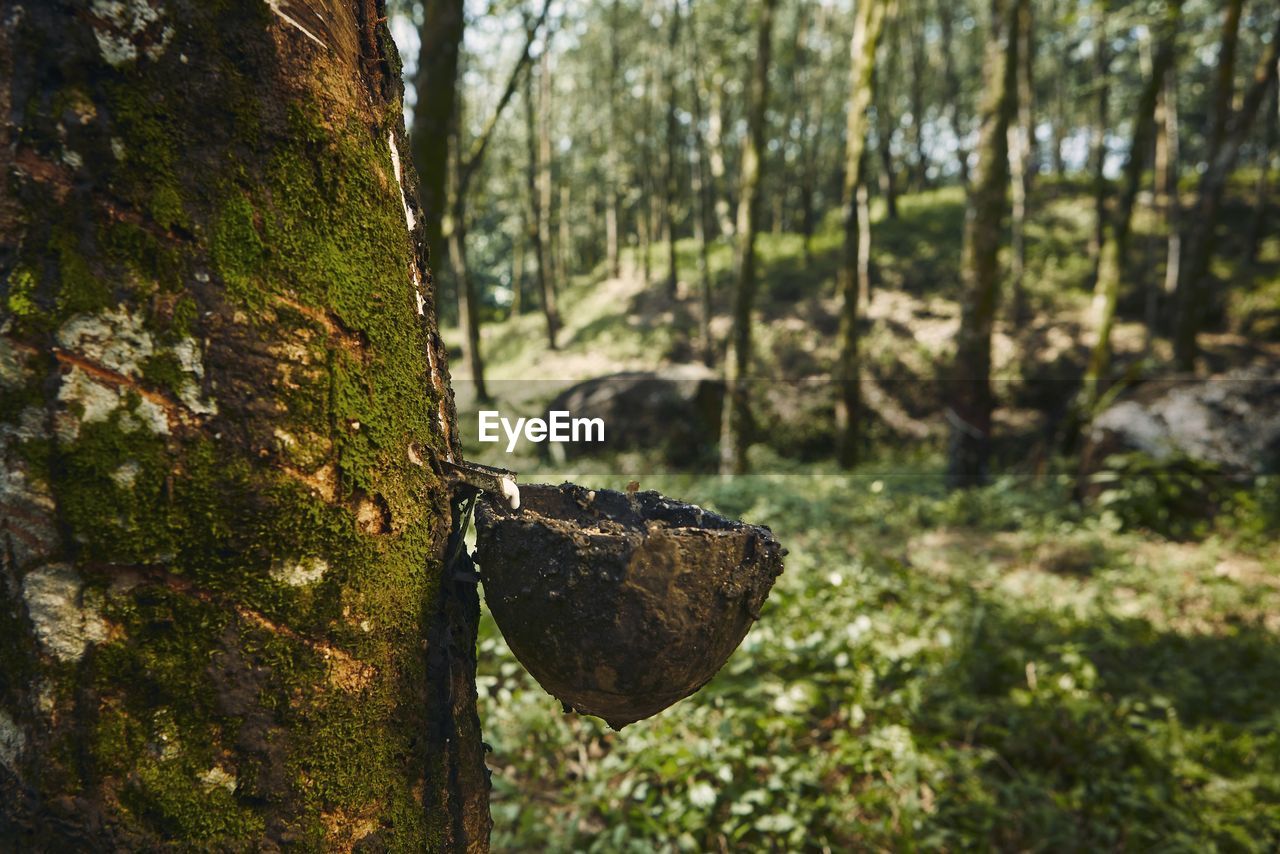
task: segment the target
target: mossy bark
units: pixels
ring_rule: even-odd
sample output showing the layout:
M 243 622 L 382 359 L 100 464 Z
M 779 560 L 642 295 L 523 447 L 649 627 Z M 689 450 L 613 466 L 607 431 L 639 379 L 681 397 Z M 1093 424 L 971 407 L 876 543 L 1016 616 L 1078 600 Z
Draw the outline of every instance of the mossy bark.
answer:
M 0 446 L 0 838 L 22 850 L 459 850 L 488 845 L 487 783 L 474 701 L 475 589 L 443 575 L 452 522 L 449 487 L 435 462 L 458 455 L 453 407 L 401 114 L 400 70 L 380 0 L 131 0 L 110 4 L 4 2 L 0 15 L 0 136 Z

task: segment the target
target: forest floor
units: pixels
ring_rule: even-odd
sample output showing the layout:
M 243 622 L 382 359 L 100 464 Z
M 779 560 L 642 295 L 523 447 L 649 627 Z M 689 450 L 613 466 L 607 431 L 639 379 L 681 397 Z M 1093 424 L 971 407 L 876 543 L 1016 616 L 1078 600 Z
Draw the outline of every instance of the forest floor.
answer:
M 567 714 L 519 667 L 486 614 L 480 645 L 481 713 L 493 776 L 496 850 L 847 850 L 899 848 L 1274 850 L 1280 845 L 1280 565 L 1274 542 L 1280 497 L 1275 478 L 1218 498 L 1218 518 L 1174 526 L 1169 508 L 1201 501 L 1205 483 L 1175 474 L 1113 484 L 1097 502 L 1082 506 L 1072 499 L 1073 478 L 1027 462 L 1078 378 L 1085 354 L 1087 200 L 1068 186 L 1045 186 L 1029 233 L 1028 297 L 1034 319 L 1015 328 L 1002 319 L 995 345 L 1005 440 L 999 474 L 986 489 L 947 495 L 940 482 L 943 431 L 928 385 L 954 339 L 962 197 L 955 189 L 904 197 L 897 221 L 877 217 L 874 292 L 865 331 L 867 369 L 881 388 L 870 463 L 851 474 L 764 444 L 753 458 L 762 474 L 731 478 L 692 474 L 643 477 L 641 485 L 772 528 L 791 554 L 760 621 L 720 675 L 693 698 L 617 734 L 595 719 Z M 524 414 L 568 383 L 620 370 L 647 369 L 694 360 L 696 295 L 687 285 L 674 303 L 661 294 L 661 263 L 648 286 L 634 273 L 615 281 L 580 275 L 561 296 L 566 325 L 560 351 L 547 351 L 541 316 L 533 313 L 485 328 L 485 351 L 498 408 Z M 836 231 L 828 227 L 816 237 L 809 266 L 797 235 L 762 235 L 761 370 L 788 379 L 822 374 L 834 348 Z M 1280 358 L 1280 235 L 1266 240 L 1255 265 L 1234 261 L 1238 228 L 1228 228 L 1215 274 L 1235 283 L 1224 303 L 1226 322 L 1205 340 L 1213 370 Z M 1145 350 L 1141 295 L 1126 295 L 1116 341 L 1120 366 L 1139 365 Z M 1148 216 L 1138 222 L 1135 281 L 1156 281 L 1164 262 Z M 573 480 L 595 487 L 622 487 L 620 460 L 575 463 Z M 718 244 L 712 254 L 720 338 L 727 327 L 729 248 Z M 462 364 L 454 358 L 461 418 L 474 418 Z M 1167 343 L 1157 337 L 1147 366 L 1167 361 Z M 693 245 L 681 243 L 681 270 L 696 270 Z M 511 466 L 549 476 L 546 464 L 529 458 Z

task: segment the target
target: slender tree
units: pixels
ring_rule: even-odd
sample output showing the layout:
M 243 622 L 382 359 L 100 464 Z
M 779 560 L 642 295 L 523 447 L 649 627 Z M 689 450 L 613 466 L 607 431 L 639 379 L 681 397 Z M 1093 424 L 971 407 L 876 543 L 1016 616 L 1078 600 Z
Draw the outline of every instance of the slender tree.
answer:
M 1209 262 L 1213 252 L 1216 228 L 1228 177 L 1235 166 L 1243 143 L 1270 89 L 1277 85 L 1277 62 L 1280 57 L 1280 17 L 1279 15 L 1238 110 L 1228 113 L 1231 108 L 1220 103 L 1209 138 L 1218 141 L 1210 147 L 1206 168 L 1200 176 L 1192 229 L 1185 243 L 1184 255 L 1179 270 L 1174 338 L 1175 364 L 1180 371 L 1192 372 L 1198 352 L 1198 336 L 1208 301 Z M 1225 17 L 1222 58 L 1224 62 L 1235 53 L 1225 51 L 1225 44 L 1234 41 L 1231 24 L 1234 5 L 1228 7 Z M 1221 66 L 1217 75 L 1219 80 L 1235 78 Z
M 925 34 L 927 6 L 923 3 L 907 3 L 900 16 L 903 25 L 902 30 L 911 71 L 906 80 L 911 116 L 911 140 L 913 151 L 910 175 L 910 188 L 914 193 L 926 189 L 928 182 L 928 156 L 926 150 L 924 131 L 926 108 L 926 77 L 929 64 Z
M 1240 26 L 1245 0 L 1225 0 L 1223 7 L 1223 18 L 1217 54 L 1217 62 L 1211 80 L 1208 104 L 1210 115 L 1210 122 L 1206 134 L 1207 149 L 1211 159 L 1214 154 L 1221 150 L 1225 142 L 1234 106 L 1235 83 Z
M 1166 234 L 1166 258 L 1163 286 L 1159 295 L 1149 306 L 1147 320 L 1148 338 L 1154 337 L 1159 318 L 1158 307 L 1161 301 L 1173 298 L 1176 292 L 1181 258 L 1182 233 L 1181 218 L 1182 209 L 1179 191 L 1180 160 L 1177 68 L 1176 57 L 1167 74 L 1159 100 L 1160 130 L 1157 139 L 1155 173 L 1157 184 L 1156 194 L 1164 222 Z
M 1009 155 L 1011 179 L 1010 274 L 1010 315 L 1016 325 L 1025 321 L 1027 311 L 1025 290 L 1026 246 L 1026 228 L 1028 217 L 1028 203 L 1033 172 L 1032 145 L 1034 134 L 1033 103 L 1033 20 L 1031 3 L 1025 3 L 1017 11 L 1017 37 L 1020 43 L 1017 72 L 1017 100 L 1016 121 L 1011 124 L 1009 135 Z
M 606 209 L 606 261 L 608 276 L 618 278 L 621 274 L 619 233 L 620 223 L 620 171 L 618 101 L 618 90 L 621 77 L 621 57 L 619 44 L 621 24 L 621 0 L 611 2 L 608 32 L 609 60 L 608 124 L 606 136 L 607 150 L 606 154 L 607 186 Z
M 667 264 L 667 294 L 670 299 L 676 299 L 678 283 L 678 270 L 676 240 L 676 224 L 679 206 L 679 191 L 677 165 L 678 140 L 680 133 L 677 114 L 678 104 L 678 87 L 677 78 L 682 14 L 680 8 L 680 0 L 670 0 L 667 53 L 664 61 L 666 107 L 664 175 Z
M 450 162 L 450 146 L 457 110 L 459 65 L 464 33 L 464 0 L 431 0 L 423 4 L 423 20 L 419 32 L 420 45 L 415 85 L 417 96 L 413 111 L 411 138 L 412 155 L 421 177 L 421 193 L 428 244 L 439 257 L 431 257 L 433 265 L 443 267 L 444 257 L 443 223 L 448 214 L 448 173 Z
M 1280 86 L 1273 86 L 1269 103 L 1266 108 L 1265 129 L 1258 157 L 1258 172 L 1254 192 L 1253 212 L 1246 240 L 1246 258 L 1250 264 L 1256 262 L 1261 239 L 1266 230 L 1272 164 L 1280 132 Z
M 868 0 L 858 5 L 850 47 L 850 71 L 846 123 L 846 149 L 841 213 L 844 232 L 842 262 L 838 275 L 841 304 L 839 344 L 835 378 L 839 392 L 837 399 L 838 461 L 842 467 L 849 468 L 857 462 L 861 411 L 858 347 L 859 302 L 861 254 L 865 249 L 859 221 L 858 194 L 864 183 L 865 152 L 868 126 L 867 113 L 871 101 L 873 73 L 878 43 L 885 20 L 897 0 Z
M 14 851 L 311 850 L 485 850 L 488 834 L 487 782 L 473 686 L 478 601 L 464 549 L 448 567 L 452 494 L 442 469 L 460 458 L 445 350 L 439 338 L 424 242 L 426 228 L 404 128 L 398 58 L 378 3 L 309 2 L 305 13 L 256 0 L 170 0 L 132 18 L 85 3 L 6 4 L 0 34 L 0 103 L 12 106 L 0 127 L 0 574 L 0 847 Z
M 747 453 L 750 431 L 750 407 L 748 382 L 753 354 L 752 313 L 757 284 L 755 246 L 759 222 L 759 200 L 766 135 L 766 118 L 773 21 L 778 0 L 760 0 L 757 28 L 757 45 L 751 81 L 747 136 L 742 153 L 742 168 L 736 230 L 737 241 L 735 264 L 737 274 L 735 287 L 729 356 L 726 360 L 726 395 L 722 426 L 720 468 L 722 473 L 744 473 L 747 468 Z
M 1093 224 L 1088 249 L 1091 265 L 1090 284 L 1096 283 L 1107 219 L 1107 183 L 1106 179 L 1107 139 L 1111 85 L 1111 51 L 1108 33 L 1108 26 L 1113 0 L 1094 0 L 1091 8 L 1093 32 L 1094 73 L 1093 77 L 1095 118 L 1091 130 L 1090 155 L 1093 201 Z
M 956 352 L 948 383 L 950 402 L 946 413 L 950 426 L 948 482 L 953 488 L 971 486 L 986 481 L 989 460 L 993 401 L 991 385 L 991 339 L 998 301 L 1000 272 L 998 258 L 1004 221 L 1008 213 L 1008 129 L 1016 110 L 1016 85 L 1019 45 L 1017 21 L 1026 0 L 991 0 L 989 33 L 984 58 L 984 88 L 977 162 L 965 225 L 961 266 L 962 286 L 961 319 Z
M 708 107 L 706 142 L 711 180 L 710 191 L 715 199 L 716 217 L 722 237 L 730 238 L 734 236 L 735 223 L 731 214 L 732 206 L 727 190 L 728 176 L 723 140 L 724 108 L 722 93 L 723 81 L 717 74 L 709 80 L 704 79 L 702 86 L 706 94 L 704 100 Z
M 893 138 L 898 128 L 898 123 L 893 111 L 893 91 L 890 84 L 898 75 L 900 63 L 897 51 L 893 49 L 899 41 L 899 14 L 895 3 L 894 14 L 888 17 L 885 37 L 884 60 L 876 67 L 884 69 L 883 79 L 874 87 L 877 147 L 879 159 L 879 191 L 885 201 L 887 218 L 895 220 L 898 216 L 898 190 L 893 151 Z
M 1121 192 L 1105 233 L 1098 276 L 1093 295 L 1092 321 L 1094 340 L 1078 403 L 1078 423 L 1085 423 L 1090 417 L 1108 373 L 1112 356 L 1111 339 L 1122 282 L 1134 208 L 1146 163 L 1157 133 L 1156 110 L 1158 97 L 1175 56 L 1177 31 L 1181 15 L 1182 0 L 1168 0 L 1164 17 L 1155 37 L 1157 44 L 1151 64 L 1150 74 L 1141 91 L 1137 102 L 1132 138 L 1123 172 Z
M 709 258 L 708 235 L 714 230 L 714 214 L 709 169 L 702 130 L 704 119 L 701 93 L 696 73 L 690 76 L 690 100 L 693 107 L 693 120 L 691 124 L 689 146 L 694 197 L 696 209 L 693 219 L 695 241 L 697 245 L 700 305 L 699 326 L 703 363 L 712 368 L 716 360 L 715 347 L 711 330 L 711 319 L 713 310 L 712 287 Z M 686 57 L 691 59 L 693 68 L 700 68 L 701 64 L 696 33 L 693 0 L 686 0 L 687 34 L 684 42 Z
M 536 120 L 530 93 L 526 92 L 527 126 L 529 134 L 530 160 L 534 176 L 531 191 L 534 201 L 533 227 L 536 228 L 535 254 L 538 270 L 539 293 L 545 319 L 549 349 L 557 350 L 560 319 L 557 307 L 557 286 L 550 271 L 551 234 L 552 180 L 550 114 L 551 104 L 550 38 L 544 40 L 539 66 Z
M 955 140 L 955 155 L 958 165 L 958 173 L 961 184 L 967 186 L 969 182 L 969 153 L 966 148 L 964 140 L 966 134 L 963 112 L 961 79 L 956 67 L 956 47 L 953 17 L 954 13 L 952 0 L 937 0 L 937 10 L 941 39 L 939 47 L 942 54 L 943 66 L 943 80 L 946 100 L 948 104 L 947 115 Z

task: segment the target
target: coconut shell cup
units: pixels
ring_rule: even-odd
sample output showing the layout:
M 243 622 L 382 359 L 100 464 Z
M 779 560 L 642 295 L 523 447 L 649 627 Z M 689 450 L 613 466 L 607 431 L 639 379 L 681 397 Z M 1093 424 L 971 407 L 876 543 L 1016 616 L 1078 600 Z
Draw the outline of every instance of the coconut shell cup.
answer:
M 521 485 L 519 510 L 500 499 L 482 499 L 476 511 L 479 568 L 488 604 L 510 648 L 539 683 L 569 709 L 601 717 L 615 729 L 655 714 L 697 691 L 718 672 L 745 636 L 782 569 L 783 550 L 767 528 L 741 523 L 649 491 L 631 494 L 566 485 Z

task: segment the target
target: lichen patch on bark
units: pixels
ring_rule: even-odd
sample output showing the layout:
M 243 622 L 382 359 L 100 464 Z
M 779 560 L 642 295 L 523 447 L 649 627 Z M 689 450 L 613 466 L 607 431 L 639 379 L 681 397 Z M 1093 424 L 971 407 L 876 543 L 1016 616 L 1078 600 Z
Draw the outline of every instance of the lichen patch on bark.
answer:
M 146 0 L 94 0 L 91 11 L 94 17 L 94 34 L 102 57 L 110 66 L 119 67 L 138 60 L 140 50 L 151 60 L 158 60 L 175 34 L 174 27 L 163 22 L 163 11 L 158 2 Z
M 7 711 L 0 709 L 0 763 L 9 768 L 13 767 L 19 755 L 25 747 L 26 739 L 24 734 Z
M 270 574 L 273 579 L 280 583 L 293 587 L 301 587 L 317 583 L 322 579 L 329 568 L 329 563 L 321 558 L 312 557 L 298 560 L 279 563 L 272 567 Z
M 63 661 L 73 662 L 81 658 L 89 644 L 102 642 L 108 638 L 107 626 L 96 608 L 87 604 L 83 599 L 84 582 L 77 572 L 68 564 L 53 564 L 30 571 L 22 580 L 23 598 L 37 638 L 46 652 Z

